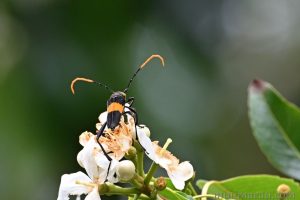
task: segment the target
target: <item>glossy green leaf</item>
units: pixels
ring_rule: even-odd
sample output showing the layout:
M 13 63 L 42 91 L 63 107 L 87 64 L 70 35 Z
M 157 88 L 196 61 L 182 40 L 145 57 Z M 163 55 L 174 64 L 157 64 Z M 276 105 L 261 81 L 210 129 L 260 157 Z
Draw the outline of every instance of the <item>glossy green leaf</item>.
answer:
M 169 179 L 171 178 L 164 178 L 166 182 L 166 187 L 167 187 L 173 190 L 177 190 L 176 189 L 171 180 Z
M 174 186 L 170 179 L 169 178 L 165 178 L 166 184 L 166 189 L 159 192 L 159 194 L 160 196 L 165 198 L 168 199 L 176 199 L 181 200 L 185 199 L 185 200 L 189 199 L 193 200 L 192 196 L 186 194 L 182 192 L 177 190 Z
M 180 191 L 177 191 L 177 194 L 183 196 L 185 199 L 190 200 L 194 200 L 192 196 Z
M 159 195 L 164 198 L 166 199 L 175 200 L 193 200 L 192 196 L 186 194 L 180 191 L 174 190 L 168 187 L 164 190 L 159 192 Z
M 199 179 L 197 182 L 197 184 L 198 188 L 202 190 L 204 186 L 208 181 L 207 180 Z
M 294 180 L 285 178 L 281 178 L 277 176 L 265 175 L 249 175 L 247 176 L 242 176 L 229 179 L 222 181 L 207 181 L 203 186 L 203 180 L 197 181 L 197 185 L 202 191 L 202 195 L 211 194 L 227 199 L 252 200 L 271 199 L 276 200 L 280 200 L 279 195 L 277 192 L 278 185 L 285 184 L 290 187 L 290 193 L 287 199 L 300 199 L 300 188 L 299 183 L 295 182 Z
M 273 166 L 282 172 L 297 179 L 300 179 L 300 111 L 296 106 L 285 99 L 268 83 L 260 80 L 255 80 L 250 84 L 249 91 L 248 102 L 250 123 L 253 130 L 253 133 L 261 149 Z

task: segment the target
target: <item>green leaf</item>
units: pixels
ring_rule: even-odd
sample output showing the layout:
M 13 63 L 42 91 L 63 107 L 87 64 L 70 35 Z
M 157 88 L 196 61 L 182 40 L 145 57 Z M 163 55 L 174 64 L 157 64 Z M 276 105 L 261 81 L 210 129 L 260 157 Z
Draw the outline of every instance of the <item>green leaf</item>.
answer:
M 208 181 L 206 180 L 201 179 L 197 180 L 196 184 L 200 190 L 202 190 L 204 186 Z
M 165 178 L 166 184 L 167 182 L 166 189 L 159 192 L 159 195 L 167 199 L 188 200 L 193 200 L 192 196 L 186 194 L 182 192 L 177 190 L 174 186 L 170 179 L 169 178 Z
M 174 190 L 168 187 L 166 189 L 159 192 L 159 195 L 164 198 L 166 199 L 175 200 L 193 200 L 192 196 L 186 194 L 180 191 Z
M 300 199 L 300 188 L 299 183 L 295 182 L 294 180 L 285 178 L 281 178 L 277 176 L 265 175 L 248 175 L 246 176 L 242 176 L 229 179 L 222 181 L 207 181 L 202 190 L 202 195 L 211 194 L 228 199 L 235 199 L 244 200 L 248 199 L 255 200 L 269 199 L 276 200 L 280 200 L 279 195 L 277 192 L 278 185 L 285 184 L 290 187 L 290 192 L 288 198 L 284 199 Z M 196 185 L 203 183 L 198 181 Z
M 250 124 L 253 130 L 253 133 L 262 151 L 266 156 L 271 164 L 281 172 L 300 180 L 300 111 L 296 106 L 285 99 L 268 83 L 260 80 L 254 80 L 249 87 L 249 93 L 248 100 Z
M 177 190 L 176 189 L 171 180 L 169 179 L 171 178 L 165 178 L 167 177 L 164 178 L 166 182 L 166 187 L 167 187 L 173 190 Z

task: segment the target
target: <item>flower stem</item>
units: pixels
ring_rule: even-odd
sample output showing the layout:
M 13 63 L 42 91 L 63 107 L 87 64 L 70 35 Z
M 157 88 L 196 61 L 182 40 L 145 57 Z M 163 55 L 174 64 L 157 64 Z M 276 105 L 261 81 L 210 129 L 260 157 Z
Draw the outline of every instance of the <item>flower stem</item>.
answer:
M 135 166 L 139 165 L 137 163 L 137 156 L 133 156 L 135 157 L 128 160 L 131 160 L 133 162 Z
M 148 185 L 150 181 L 153 176 L 153 175 L 155 172 L 158 166 L 159 165 L 154 162 L 153 161 L 148 172 L 144 180 L 144 184 L 147 185 Z
M 143 184 L 139 182 L 138 178 L 137 180 L 137 175 L 135 175 L 135 176 L 131 181 L 130 179 L 130 183 L 134 186 L 139 189 L 143 187 Z
M 149 200 L 151 199 L 147 196 L 143 194 L 139 194 L 141 195 L 137 197 L 139 198 L 137 199 L 142 200 Z M 131 200 L 135 200 L 135 196 L 137 195 L 136 193 L 133 197 L 133 195 L 130 195 L 131 198 L 129 199 Z M 132 199 L 132 198 L 133 198 L 134 199 Z
M 137 194 L 135 194 L 133 200 L 138 200 L 141 195 L 141 193 Z
M 144 150 L 138 141 L 134 141 L 134 147 L 135 147 L 137 151 L 136 156 L 137 171 L 140 176 L 144 177 Z
M 193 196 L 198 195 L 196 191 L 191 182 L 189 182 L 188 185 L 188 187 L 191 191 Z
M 143 167 L 144 168 L 143 164 L 144 160 L 144 153 L 141 151 L 137 151 L 137 171 L 139 175 L 144 177 L 144 171 Z
M 111 195 L 127 195 L 125 196 L 137 194 L 139 191 L 138 189 L 131 187 L 133 188 L 125 188 L 118 186 L 115 185 L 111 183 L 105 183 L 105 184 L 107 187 L 105 192 L 103 194 L 100 189 L 99 192 L 100 194 Z M 102 186 L 98 187 L 101 188 L 101 187 Z

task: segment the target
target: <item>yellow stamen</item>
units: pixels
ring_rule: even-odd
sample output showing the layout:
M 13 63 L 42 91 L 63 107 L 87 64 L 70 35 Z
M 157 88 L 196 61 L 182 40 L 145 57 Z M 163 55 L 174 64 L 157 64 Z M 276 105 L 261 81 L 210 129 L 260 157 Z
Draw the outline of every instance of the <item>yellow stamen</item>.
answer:
M 90 187 L 95 187 L 98 185 L 93 183 L 82 181 L 76 180 L 75 183 L 78 184 Z
M 166 142 L 160 151 L 159 154 L 162 156 L 164 152 L 165 152 L 167 148 L 170 144 L 171 142 L 172 144 L 172 139 L 168 138 Z

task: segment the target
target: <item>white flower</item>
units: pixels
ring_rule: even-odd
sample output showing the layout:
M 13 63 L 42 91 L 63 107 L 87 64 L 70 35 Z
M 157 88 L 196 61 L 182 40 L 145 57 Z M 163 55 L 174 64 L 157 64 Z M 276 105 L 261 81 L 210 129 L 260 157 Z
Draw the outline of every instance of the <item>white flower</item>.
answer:
M 135 137 L 135 124 L 134 119 L 131 115 L 127 114 L 126 116 L 127 116 L 128 123 L 125 123 L 124 118 L 123 116 L 122 116 L 118 126 L 112 131 L 111 129 L 106 128 L 105 127 L 103 136 L 99 139 L 100 143 L 105 147 L 106 152 L 112 152 L 112 156 L 117 160 L 119 160 L 123 158 L 125 154 L 126 154 L 132 145 L 132 142 Z M 107 112 L 104 112 L 100 114 L 99 119 L 100 122 L 96 124 L 97 131 L 98 130 L 100 130 L 102 125 L 106 122 L 107 116 Z
M 115 183 L 119 181 L 116 171 L 118 169 L 119 177 L 124 166 L 118 167 L 120 161 L 132 146 L 132 141 L 135 137 L 135 123 L 134 119 L 131 115 L 127 114 L 127 119 L 126 124 L 123 115 L 121 118 L 119 125 L 112 131 L 106 127 L 103 135 L 99 140 L 105 151 L 109 153 L 109 157 L 113 160 L 109 161 L 100 147 L 96 140 L 96 135 L 86 131 L 80 135 L 79 142 L 84 148 L 78 153 L 77 158 L 78 164 L 86 170 L 87 175 L 82 172 L 79 172 L 71 174 L 66 174 L 61 177 L 61 182 L 58 196 L 58 200 L 68 200 L 70 195 L 77 195 L 77 199 L 80 199 L 80 194 L 88 194 L 84 200 L 101 200 L 98 191 L 98 185 L 104 183 L 106 180 L 112 183 Z M 105 112 L 100 114 L 99 119 L 100 123 L 96 124 L 96 128 L 99 130 L 106 121 L 107 117 L 107 112 Z M 135 168 L 129 172 L 135 173 Z M 128 174 L 127 178 L 131 178 Z M 125 111 L 129 111 L 126 108 Z
M 85 132 L 80 135 L 80 142 L 83 146 L 83 149 L 78 153 L 77 158 L 78 162 L 86 171 L 88 176 L 81 172 L 70 174 L 66 174 L 62 176 L 58 196 L 58 200 L 68 200 L 70 195 L 75 195 L 88 194 L 84 200 L 101 200 L 98 191 L 98 184 L 105 183 L 106 179 L 110 182 L 114 183 L 118 182 L 118 178 L 116 175 L 116 168 L 119 162 L 113 158 L 111 162 L 104 155 L 95 139 L 96 136 L 89 132 Z
M 96 163 L 95 158 L 95 156 L 99 154 L 100 149 L 99 144 L 95 141 L 95 137 L 92 133 L 86 132 L 85 132 L 81 134 L 79 138 L 80 144 L 84 145 L 83 146 L 83 149 L 78 153 L 77 158 L 78 163 L 85 169 L 89 177 L 94 180 L 99 178 L 100 170 L 105 171 L 105 169 L 99 169 L 99 168 Z
M 111 162 L 106 158 L 99 145 L 96 141 L 96 136 L 91 133 L 87 132 L 85 132 L 80 135 L 79 139 L 81 144 L 83 145 L 83 149 L 78 153 L 77 158 L 78 163 L 85 169 L 89 177 L 93 180 L 99 182 L 97 183 L 102 183 L 105 181 L 106 177 L 108 181 L 114 183 L 119 181 L 116 177 L 115 179 L 116 166 L 118 162 L 113 156 Z M 108 171 L 108 167 L 109 169 L 110 167 L 109 172 Z
M 57 200 L 69 200 L 69 195 L 75 195 L 88 194 L 85 199 L 86 200 L 101 200 L 100 196 L 98 192 L 98 185 L 93 182 L 90 178 L 82 172 L 76 172 L 78 173 L 68 174 L 64 174 L 61 178 L 61 182 L 60 186 Z
M 185 180 L 186 181 L 192 177 L 194 173 L 193 166 L 187 161 L 186 161 L 179 163 L 179 159 L 178 159 L 170 152 L 166 150 L 166 147 L 164 147 L 163 148 L 159 146 L 157 141 L 153 142 L 151 142 L 150 138 L 146 135 L 146 131 L 145 131 L 141 128 L 138 127 L 137 132 L 140 144 L 142 145 L 146 152 L 147 156 L 166 170 L 168 175 L 176 189 L 180 190 L 184 189 L 185 184 Z M 166 144 L 166 146 L 172 141 L 168 140 Z

